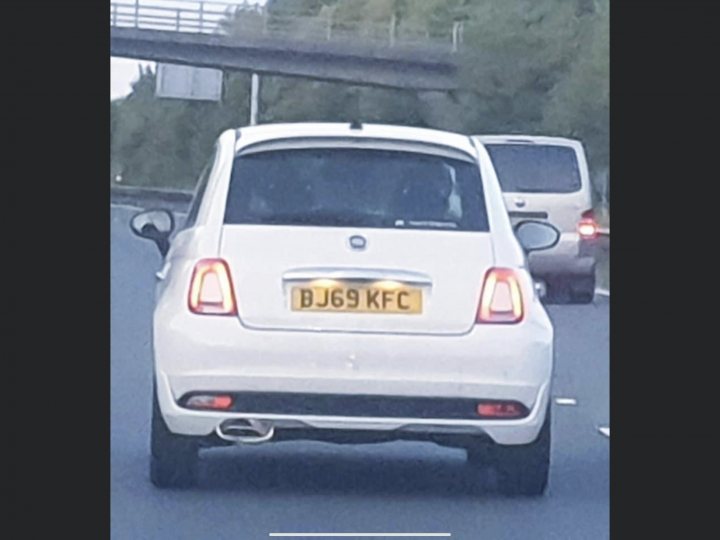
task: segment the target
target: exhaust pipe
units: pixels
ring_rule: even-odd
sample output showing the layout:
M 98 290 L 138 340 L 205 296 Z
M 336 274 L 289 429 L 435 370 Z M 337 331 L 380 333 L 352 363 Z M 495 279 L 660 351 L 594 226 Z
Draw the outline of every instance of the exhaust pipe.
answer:
M 266 442 L 272 439 L 274 435 L 274 427 L 270 422 L 253 419 L 231 419 L 221 422 L 216 428 L 216 433 L 222 440 L 240 444 L 258 444 Z

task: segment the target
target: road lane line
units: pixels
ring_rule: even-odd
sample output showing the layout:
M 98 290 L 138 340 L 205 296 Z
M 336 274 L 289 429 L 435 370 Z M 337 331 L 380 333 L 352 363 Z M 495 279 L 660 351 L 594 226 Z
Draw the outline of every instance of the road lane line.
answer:
M 269 533 L 269 536 L 274 537 L 452 537 L 451 533 Z
M 564 398 L 560 397 L 562 398 L 555 398 L 555 402 L 557 405 L 568 406 L 576 406 L 577 404 L 577 400 L 573 398 Z
M 609 426 L 607 427 L 599 427 L 598 430 L 599 432 L 608 438 L 610 438 L 610 428 Z

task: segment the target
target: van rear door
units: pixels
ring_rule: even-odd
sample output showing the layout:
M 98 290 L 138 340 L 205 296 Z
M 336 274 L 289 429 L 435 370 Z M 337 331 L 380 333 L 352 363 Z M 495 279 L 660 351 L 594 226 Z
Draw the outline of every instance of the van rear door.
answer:
M 480 139 L 490 155 L 503 191 L 505 202 L 513 225 L 528 218 L 551 222 L 563 232 L 575 231 L 583 213 L 592 208 L 592 198 L 586 160 L 582 146 L 576 141 L 541 142 L 530 139 L 488 139 Z

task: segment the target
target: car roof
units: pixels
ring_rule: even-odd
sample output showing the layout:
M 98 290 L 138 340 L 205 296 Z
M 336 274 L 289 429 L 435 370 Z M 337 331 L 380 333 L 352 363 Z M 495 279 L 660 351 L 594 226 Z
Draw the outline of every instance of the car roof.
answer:
M 582 145 L 579 140 L 561 137 L 530 135 L 521 135 L 516 134 L 512 135 L 473 135 L 472 138 L 484 144 L 491 143 L 515 143 L 538 144 L 545 144 L 576 147 Z
M 460 150 L 472 156 L 476 156 L 475 148 L 469 136 L 457 133 L 432 129 L 394 125 L 372 124 L 362 124 L 357 128 L 353 129 L 350 122 L 344 123 L 314 123 L 305 122 L 299 123 L 265 124 L 244 127 L 236 129 L 236 151 L 251 144 L 282 139 L 323 137 L 334 138 L 382 139 L 387 140 L 407 141 L 446 146 Z

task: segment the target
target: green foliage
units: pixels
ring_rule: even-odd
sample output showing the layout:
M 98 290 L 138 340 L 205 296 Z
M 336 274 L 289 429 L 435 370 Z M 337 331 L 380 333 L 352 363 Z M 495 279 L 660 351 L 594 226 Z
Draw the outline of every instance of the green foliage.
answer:
M 185 188 L 192 188 L 207 158 L 218 135 L 225 129 L 244 124 L 248 114 L 249 102 L 249 76 L 244 74 L 229 74 L 225 76 L 225 92 L 222 103 L 202 102 L 158 98 L 154 96 L 156 76 L 151 69 L 142 71 L 129 96 L 111 103 L 111 178 L 121 175 L 123 184 L 143 186 L 163 186 Z
M 260 13 L 242 12 L 224 25 L 229 32 L 261 31 L 264 23 L 292 24 L 297 20 L 297 35 L 316 29 L 330 16 L 334 33 L 368 24 L 386 38 L 394 20 L 396 36 L 450 40 L 453 21 L 463 21 L 463 43 L 459 57 L 461 90 L 450 93 L 403 91 L 276 76 L 261 77 L 260 122 L 347 121 L 358 117 L 361 121 L 435 127 L 466 133 L 520 133 L 568 136 L 584 140 L 593 169 L 603 170 L 608 166 L 609 56 L 609 0 L 270 0 L 267 6 L 267 20 Z M 219 104 L 160 99 L 154 96 L 155 77 L 151 72 L 144 72 L 127 98 L 111 103 L 111 176 L 122 170 L 123 182 L 141 185 L 192 186 L 216 136 L 225 128 L 246 125 L 249 114 L 249 74 L 225 75 L 223 101 Z
M 587 23 L 578 54 L 562 79 L 551 89 L 543 110 L 543 125 L 548 130 L 581 139 L 586 143 L 591 163 L 600 167 L 606 167 L 609 163 L 609 1 L 596 2 L 596 11 Z

